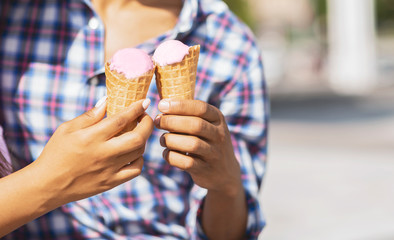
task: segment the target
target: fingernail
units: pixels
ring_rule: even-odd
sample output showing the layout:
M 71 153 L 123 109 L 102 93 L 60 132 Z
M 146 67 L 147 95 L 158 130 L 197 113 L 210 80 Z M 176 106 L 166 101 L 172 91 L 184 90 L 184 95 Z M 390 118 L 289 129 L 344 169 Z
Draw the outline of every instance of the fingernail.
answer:
M 162 154 L 163 160 L 164 158 L 167 162 L 167 156 L 169 151 L 170 150 L 166 149 L 164 150 L 163 150 Z
M 144 100 L 142 104 L 143 108 L 146 110 L 149 106 L 151 102 L 151 100 L 147 98 L 147 99 Z
M 161 141 L 159 141 L 161 146 L 164 147 L 166 147 L 165 142 L 165 136 L 163 136 L 167 133 L 163 133 L 165 134 L 161 135 L 160 140 Z
M 158 107 L 161 112 L 165 112 L 169 110 L 169 102 L 166 100 L 161 100 L 159 103 Z
M 107 96 L 102 97 L 98 102 L 97 102 L 95 106 L 96 108 L 99 107 L 104 104 L 107 98 Z
M 155 118 L 154 122 L 155 126 L 160 127 L 160 121 L 161 115 L 159 115 Z

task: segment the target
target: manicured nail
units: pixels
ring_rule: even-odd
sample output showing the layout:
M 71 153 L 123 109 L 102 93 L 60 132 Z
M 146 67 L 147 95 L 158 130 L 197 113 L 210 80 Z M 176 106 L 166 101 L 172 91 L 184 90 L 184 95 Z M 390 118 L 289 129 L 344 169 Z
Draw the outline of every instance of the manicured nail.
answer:
M 162 154 L 163 160 L 164 158 L 167 162 L 167 156 L 169 152 L 169 149 L 165 148 L 167 149 L 163 150 Z
M 165 140 L 165 134 L 167 133 L 165 133 L 161 135 L 160 140 L 160 144 L 162 147 L 166 147 Z
M 156 127 L 160 127 L 160 121 L 161 115 L 160 115 L 156 116 L 156 118 L 154 119 L 154 123 Z
M 98 102 L 97 102 L 95 106 L 96 108 L 99 107 L 104 104 L 107 98 L 107 96 L 102 97 Z
M 159 103 L 158 107 L 161 112 L 167 112 L 169 109 L 169 102 L 166 100 L 161 100 Z
M 147 99 L 144 100 L 142 104 L 143 108 L 146 110 L 149 106 L 151 102 L 151 100 L 147 98 Z

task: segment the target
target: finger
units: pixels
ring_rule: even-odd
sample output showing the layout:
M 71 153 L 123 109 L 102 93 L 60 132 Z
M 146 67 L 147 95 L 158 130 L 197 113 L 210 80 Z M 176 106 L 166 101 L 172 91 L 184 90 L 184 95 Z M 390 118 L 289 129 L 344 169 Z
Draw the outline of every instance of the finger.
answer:
M 159 115 L 155 120 L 155 124 L 157 128 L 169 131 L 169 132 L 187 134 L 192 135 L 206 139 L 211 139 L 216 135 L 217 131 L 216 127 L 202 118 L 191 116 L 167 115 Z
M 159 103 L 158 107 L 161 112 L 167 114 L 179 115 L 190 116 L 194 116 L 202 118 L 209 122 L 213 122 L 212 123 L 220 121 L 221 112 L 216 108 L 214 106 L 210 105 L 205 102 L 198 100 L 182 100 L 162 99 Z
M 132 104 L 125 110 L 110 117 L 105 118 L 104 120 L 97 124 L 93 126 L 88 130 L 95 132 L 99 136 L 104 139 L 108 139 L 114 136 L 118 133 L 122 131 L 126 126 L 134 121 L 143 114 L 149 105 L 150 101 L 148 98 L 144 100 L 140 100 Z
M 197 137 L 170 133 L 166 133 L 161 136 L 160 140 L 160 144 L 164 147 L 168 148 L 170 150 L 174 150 L 174 151 L 191 153 L 194 155 L 200 156 L 204 156 L 210 153 L 210 145 L 204 141 Z
M 104 118 L 106 110 L 107 101 L 107 97 L 105 96 L 99 100 L 94 108 L 93 108 L 79 116 L 71 120 L 66 123 L 71 129 L 77 129 L 75 128 L 81 129 L 86 128 L 95 124 Z
M 136 160 L 130 163 L 125 165 L 121 168 L 119 170 L 114 176 L 115 181 L 117 184 L 118 185 L 125 182 L 130 180 L 136 177 L 141 174 L 144 162 L 143 157 L 141 157 Z
M 198 158 L 194 156 L 188 156 L 184 154 L 167 149 L 163 151 L 163 157 L 170 165 L 178 168 L 185 171 L 191 172 L 198 171 L 205 163 L 201 160 Z
M 115 166 L 116 163 L 118 167 L 121 167 L 127 164 L 131 163 L 135 161 L 139 158 L 142 157 L 145 150 L 145 145 L 142 146 L 132 151 L 128 152 L 124 154 L 119 155 L 115 158 L 113 160 Z
M 137 149 L 145 146 L 146 142 L 151 134 L 153 130 L 153 122 L 149 115 L 144 114 L 140 122 L 135 129 L 131 130 L 133 131 L 126 132 L 120 135 L 107 140 L 106 144 L 106 148 L 110 150 L 107 151 L 111 151 L 111 154 L 118 155 L 122 155 L 133 151 Z

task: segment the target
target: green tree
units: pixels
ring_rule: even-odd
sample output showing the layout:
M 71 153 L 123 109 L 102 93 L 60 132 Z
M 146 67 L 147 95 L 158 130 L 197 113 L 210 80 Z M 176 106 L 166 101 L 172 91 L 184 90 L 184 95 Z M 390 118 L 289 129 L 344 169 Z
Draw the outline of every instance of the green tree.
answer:
M 391 30 L 394 25 L 394 5 L 392 0 L 377 0 L 375 1 L 376 5 L 377 23 L 378 27 L 383 28 L 387 28 L 385 29 L 391 28 Z
M 251 10 L 251 7 L 249 1 L 245 0 L 224 0 L 224 1 L 235 14 L 253 30 L 255 26 L 255 19 Z

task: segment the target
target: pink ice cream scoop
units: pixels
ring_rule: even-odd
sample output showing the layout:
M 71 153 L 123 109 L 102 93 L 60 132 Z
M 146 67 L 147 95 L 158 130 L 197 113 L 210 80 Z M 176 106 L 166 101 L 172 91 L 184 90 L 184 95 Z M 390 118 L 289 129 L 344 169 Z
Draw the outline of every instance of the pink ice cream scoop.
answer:
M 149 55 L 143 51 L 135 48 L 128 48 L 117 51 L 113 56 L 105 65 L 106 84 L 107 96 L 107 116 L 110 117 L 125 110 L 133 103 L 141 99 L 145 99 L 150 86 L 151 81 L 155 71 L 154 65 Z M 132 129 L 138 124 L 136 120 L 127 125 L 122 131 L 128 131 Z
M 154 66 L 152 61 L 149 55 L 142 50 L 134 48 L 127 48 L 119 50 L 115 53 L 110 61 L 110 71 L 116 71 L 125 75 L 125 77 L 130 79 L 138 77 L 152 69 Z
M 188 46 L 177 40 L 170 40 L 160 44 L 153 55 L 153 59 L 156 65 L 155 75 L 156 73 L 156 84 L 159 95 L 162 99 L 194 99 L 195 86 L 198 62 L 200 50 L 200 45 Z
M 159 45 L 155 51 L 153 57 L 152 57 L 156 64 L 161 65 L 159 66 L 164 66 L 176 63 L 181 62 L 186 55 L 189 54 L 189 46 L 188 46 L 177 40 L 168 40 Z

